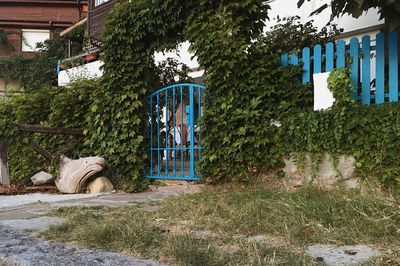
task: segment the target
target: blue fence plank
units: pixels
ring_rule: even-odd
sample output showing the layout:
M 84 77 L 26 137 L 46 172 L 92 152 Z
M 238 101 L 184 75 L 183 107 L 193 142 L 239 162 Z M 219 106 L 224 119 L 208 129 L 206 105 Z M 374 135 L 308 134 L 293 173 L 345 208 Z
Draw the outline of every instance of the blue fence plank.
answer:
M 199 120 L 202 115 L 202 111 L 201 108 L 202 104 L 202 100 L 201 93 L 202 89 L 199 87 L 198 89 L 197 87 L 198 93 L 198 118 Z M 198 132 L 198 144 L 200 148 L 201 146 L 201 132 L 202 131 Z M 201 159 L 202 153 L 201 155 L 201 151 L 200 149 L 198 153 L 199 159 Z
M 337 43 L 337 60 L 336 64 L 337 68 L 344 68 L 345 66 L 346 48 L 346 44 L 344 40 L 339 40 Z
M 370 79 L 370 73 L 371 61 L 370 54 L 371 56 L 370 37 L 368 36 L 363 36 L 362 41 L 362 55 L 363 53 L 362 60 L 362 103 L 365 104 L 369 105 L 371 100 L 370 85 L 371 80 Z
M 307 47 L 302 50 L 302 58 L 299 59 L 297 55 L 293 53 L 289 55 L 286 53 L 281 55 L 281 65 L 298 65 L 300 60 L 303 64 L 303 83 L 311 82 L 313 73 L 329 72 L 337 68 L 347 67 L 346 55 L 350 55 L 352 60 L 349 65 L 351 72 L 351 77 L 354 89 L 352 96 L 355 99 L 360 101 L 364 104 L 371 104 L 371 99 L 377 104 L 382 104 L 389 98 L 389 102 L 397 102 L 400 96 L 399 85 L 399 49 L 398 32 L 391 32 L 388 39 L 386 33 L 380 33 L 376 35 L 376 45 L 371 45 L 371 36 L 364 36 L 360 42 L 357 38 L 351 38 L 349 48 L 344 40 L 337 41 L 336 45 L 332 42 L 325 44 L 325 53 L 322 53 L 323 48 L 319 43 L 312 48 L 312 57 L 310 54 L 311 49 Z M 371 79 L 376 77 L 375 93 L 371 93 Z M 376 62 L 374 72 L 371 78 L 371 64 Z M 375 59 L 371 59 L 371 52 L 376 51 Z M 390 57 L 387 60 L 386 56 Z
M 302 50 L 303 72 L 303 84 L 308 83 L 312 80 L 310 80 L 311 74 L 311 65 L 310 58 L 311 60 L 310 53 L 310 48 L 307 47 Z
M 331 41 L 330 43 L 326 44 L 326 72 L 329 72 L 333 70 L 334 68 L 334 45 Z
M 291 53 L 290 56 L 290 65 L 298 65 L 299 61 L 298 57 L 296 53 Z
M 57 61 L 57 65 L 56 69 L 57 75 L 61 72 L 61 61 L 59 58 Z
M 359 77 L 359 42 L 358 38 L 352 38 L 350 42 L 350 55 L 352 60 L 351 61 L 350 69 L 351 73 L 351 78 L 353 82 L 353 86 L 354 90 L 353 95 L 353 99 L 357 99 L 358 95 Z
M 321 73 L 322 71 L 322 46 L 318 44 L 319 45 L 315 45 L 313 50 L 314 62 L 314 73 Z
M 392 102 L 397 102 L 399 94 L 398 89 L 398 65 L 399 61 L 398 54 L 398 41 L 397 32 L 393 32 L 389 33 L 389 101 Z
M 385 97 L 384 93 L 385 81 L 385 34 L 381 32 L 381 33 L 377 34 L 376 39 L 376 96 L 375 101 L 378 105 L 384 103 Z
M 183 86 L 179 86 L 180 90 L 180 130 L 181 144 L 183 144 L 185 136 L 184 126 L 183 119 L 184 110 L 183 99 L 184 88 Z M 185 175 L 184 172 L 184 151 L 183 149 L 179 149 L 181 150 L 181 175 L 182 177 Z
M 281 56 L 281 65 L 284 66 L 288 66 L 288 55 L 287 53 L 283 53 Z

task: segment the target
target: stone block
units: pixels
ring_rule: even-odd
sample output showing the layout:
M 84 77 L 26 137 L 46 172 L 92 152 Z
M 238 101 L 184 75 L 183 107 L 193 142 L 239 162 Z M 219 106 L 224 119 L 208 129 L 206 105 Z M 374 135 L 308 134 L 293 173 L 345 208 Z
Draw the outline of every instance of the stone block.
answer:
M 358 187 L 358 179 L 354 174 L 356 161 L 353 156 L 345 155 L 338 156 L 336 166 L 331 155 L 327 153 L 324 153 L 318 158 L 309 154 L 301 156 L 298 154 L 292 154 L 289 158 L 285 158 L 284 161 L 285 165 L 283 169 L 285 176 L 285 186 L 288 188 L 302 187 L 308 184 L 321 188 L 331 188 L 342 184 L 344 187 L 353 188 Z M 318 164 L 316 168 L 314 165 Z

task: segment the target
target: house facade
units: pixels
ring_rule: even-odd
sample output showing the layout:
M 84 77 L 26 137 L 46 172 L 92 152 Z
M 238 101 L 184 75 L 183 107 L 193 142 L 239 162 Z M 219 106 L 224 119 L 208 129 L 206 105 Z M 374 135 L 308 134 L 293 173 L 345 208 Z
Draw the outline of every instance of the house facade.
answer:
M 107 15 L 110 13 L 115 4 L 124 0 L 88 0 L 88 13 L 86 18 L 80 21 L 61 32 L 61 36 L 64 37 L 80 25 L 86 25 L 86 35 L 89 41 L 85 50 L 78 54 L 71 53 L 71 48 L 69 44 L 68 53 L 69 57 L 59 62 L 59 65 L 57 69 L 58 75 L 58 85 L 61 86 L 67 85 L 77 79 L 94 78 L 102 76 L 103 73 L 100 67 L 104 64 L 99 60 L 97 60 L 101 50 Z M 73 61 L 84 62 L 77 65 Z M 66 65 L 72 65 L 75 67 L 66 67 Z
M 101 42 L 103 39 L 103 35 L 107 16 L 110 12 L 115 4 L 123 0 L 89 0 L 88 26 L 88 37 Z
M 52 35 L 69 27 L 85 16 L 88 9 L 88 4 L 86 0 L 0 0 L 0 32 L 3 40 L 0 46 L 0 57 L 5 57 L 16 53 L 33 54 L 37 52 L 36 47 L 36 43 L 49 39 Z

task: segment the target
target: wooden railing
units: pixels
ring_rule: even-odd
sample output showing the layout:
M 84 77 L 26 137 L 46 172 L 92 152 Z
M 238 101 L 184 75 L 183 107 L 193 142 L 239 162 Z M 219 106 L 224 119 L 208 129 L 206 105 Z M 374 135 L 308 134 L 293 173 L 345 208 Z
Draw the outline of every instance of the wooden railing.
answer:
M 58 158 L 62 155 L 74 148 L 77 144 L 83 140 L 84 136 L 83 131 L 80 129 L 71 128 L 49 127 L 38 125 L 32 125 L 20 124 L 17 125 L 18 131 L 23 134 L 27 134 L 29 140 L 28 142 L 37 153 L 41 154 L 44 158 L 42 165 L 42 169 L 50 162 L 54 159 Z M 34 133 L 51 134 L 66 135 L 70 135 L 74 137 L 67 143 L 61 146 L 54 152 L 52 152 L 43 147 L 33 140 L 31 135 Z M 0 185 L 9 185 L 10 183 L 8 167 L 7 149 L 6 140 L 4 137 L 0 137 Z

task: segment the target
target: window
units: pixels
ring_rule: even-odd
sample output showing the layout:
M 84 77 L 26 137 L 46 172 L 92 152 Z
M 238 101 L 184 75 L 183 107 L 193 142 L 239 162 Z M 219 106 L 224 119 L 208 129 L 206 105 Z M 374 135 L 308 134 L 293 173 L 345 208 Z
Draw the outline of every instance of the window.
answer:
M 98 6 L 109 1 L 110 0 L 95 0 L 95 6 Z
M 21 50 L 24 52 L 32 52 L 37 51 L 36 46 L 37 43 L 42 42 L 50 38 L 50 31 L 48 30 L 40 30 L 26 29 L 22 29 L 22 43 Z

